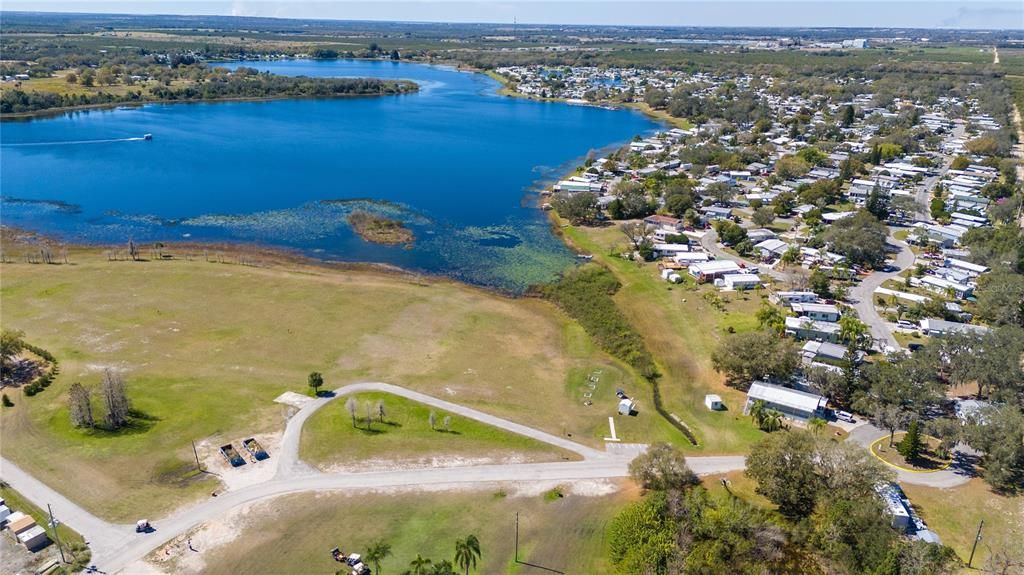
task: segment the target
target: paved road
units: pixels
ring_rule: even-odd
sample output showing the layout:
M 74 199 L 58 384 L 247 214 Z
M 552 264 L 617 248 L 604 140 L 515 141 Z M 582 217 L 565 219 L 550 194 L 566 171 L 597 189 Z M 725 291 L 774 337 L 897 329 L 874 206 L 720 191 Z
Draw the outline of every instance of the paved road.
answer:
M 894 468 L 899 482 L 946 489 L 959 486 L 969 482 L 971 478 L 975 476 L 970 454 L 963 447 L 958 447 L 954 452 L 954 462 L 950 467 L 944 470 L 929 472 L 912 472 Z M 858 443 L 868 448 L 878 439 L 889 436 L 889 432 L 869 424 L 859 426 L 849 433 L 848 440 Z
M 895 270 L 890 272 L 874 271 L 849 290 L 848 297 L 856 310 L 861 321 L 868 326 L 871 334 L 880 349 L 891 347 L 896 350 L 902 349 L 893 335 L 887 323 L 879 314 L 874 305 L 874 290 L 882 285 L 886 281 L 898 276 L 899 272 L 912 266 L 916 257 L 907 244 L 890 236 L 888 242 L 893 250 L 899 250 L 894 262 Z
M 135 534 L 133 525 L 117 525 L 100 520 L 4 459 L 0 458 L 0 476 L 30 500 L 40 505 L 53 504 L 55 515 L 84 536 L 93 550 L 93 563 L 106 573 L 117 573 L 165 543 L 205 522 L 225 514 L 238 506 L 273 497 L 303 492 L 390 487 L 453 486 L 480 483 L 537 481 L 567 481 L 626 477 L 628 473 L 628 463 L 639 450 L 601 451 L 537 430 L 469 408 L 389 384 L 372 382 L 355 384 L 335 390 L 332 396 L 314 400 L 302 407 L 288 422 L 280 450 L 275 459 L 278 469 L 273 479 L 199 502 L 153 523 L 157 531 L 147 534 Z M 386 391 L 575 452 L 583 457 L 583 461 L 548 463 L 486 465 L 468 467 L 438 468 L 358 473 L 323 473 L 301 462 L 297 456 L 302 425 L 318 409 L 330 401 L 349 394 L 364 391 Z M 689 466 L 700 476 L 744 469 L 744 456 L 688 457 Z
M 712 228 L 708 228 L 701 237 L 700 242 L 705 251 L 712 255 L 719 260 L 733 260 L 743 264 L 749 267 L 758 267 L 761 272 L 769 275 L 775 280 L 787 282 L 794 282 L 797 278 L 797 275 L 781 271 L 770 268 L 765 264 L 760 263 L 745 259 L 733 254 L 726 252 L 722 247 L 718 245 L 718 239 L 717 232 Z

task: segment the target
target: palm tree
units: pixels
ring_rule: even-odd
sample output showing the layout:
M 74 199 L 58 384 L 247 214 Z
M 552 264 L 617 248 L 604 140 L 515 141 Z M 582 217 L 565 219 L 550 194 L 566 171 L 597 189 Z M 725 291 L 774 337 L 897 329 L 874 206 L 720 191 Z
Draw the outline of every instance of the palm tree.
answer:
M 432 561 L 428 558 L 424 558 L 418 553 L 417 556 L 410 563 L 410 569 L 409 573 L 412 575 L 429 575 L 429 569 L 432 563 Z
M 457 540 L 455 546 L 455 561 L 465 572 L 468 575 L 471 568 L 475 570 L 477 561 L 481 556 L 480 544 L 477 537 L 471 534 L 463 540 Z
M 429 575 L 457 575 L 451 562 L 447 560 L 443 560 L 439 562 L 434 564 L 432 569 Z
M 767 432 L 772 432 L 777 431 L 782 428 L 783 424 L 782 417 L 782 413 L 774 409 L 770 409 L 765 413 L 763 425 L 762 424 L 761 429 Z
M 767 403 L 763 400 L 755 400 L 751 405 L 749 409 L 749 413 L 752 419 L 757 425 L 761 429 L 764 423 L 767 410 Z
M 810 431 L 816 435 L 825 427 L 826 423 L 824 419 L 817 417 L 812 417 L 807 421 L 807 426 Z
M 365 560 L 373 564 L 374 566 L 374 572 L 379 574 L 381 571 L 379 563 L 392 554 L 391 545 L 383 541 L 377 541 L 370 545 L 365 554 Z

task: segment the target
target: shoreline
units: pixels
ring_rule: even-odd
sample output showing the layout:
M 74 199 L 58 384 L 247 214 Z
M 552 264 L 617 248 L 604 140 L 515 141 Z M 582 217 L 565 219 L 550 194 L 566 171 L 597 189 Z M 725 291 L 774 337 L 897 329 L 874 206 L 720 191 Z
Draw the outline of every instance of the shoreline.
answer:
M 403 280 L 420 285 L 442 284 L 455 285 L 510 299 L 534 298 L 535 285 L 520 293 L 496 286 L 467 281 L 444 273 L 413 270 L 382 262 L 361 262 L 319 258 L 294 248 L 241 241 L 170 241 L 140 243 L 138 247 L 141 254 L 140 263 L 164 261 L 147 257 L 155 250 L 187 253 L 176 253 L 165 261 L 192 261 L 207 256 L 206 262 L 230 265 L 240 265 L 269 269 L 275 267 L 303 273 L 319 270 L 338 272 L 370 273 Z M 53 235 L 0 224 L 0 243 L 2 247 L 0 265 L 63 265 L 61 252 L 53 253 L 54 264 L 25 261 L 24 256 L 31 254 L 38 257 L 37 253 L 30 252 L 28 248 L 45 246 L 67 251 L 71 257 L 75 251 L 102 254 L 106 251 L 126 252 L 126 244 L 114 244 L 107 242 L 89 242 L 65 240 Z M 9 253 L 12 247 L 20 247 L 18 253 Z
M 139 108 L 149 105 L 176 104 L 203 104 L 253 102 L 268 102 L 288 100 L 328 100 L 356 98 L 370 98 L 392 96 L 400 96 L 417 93 L 421 90 L 418 83 L 407 80 L 401 80 L 410 84 L 412 88 L 408 90 L 392 94 L 340 94 L 329 96 L 302 96 L 288 95 L 257 97 L 238 97 L 190 100 L 146 100 L 126 102 L 110 102 L 58 108 L 50 108 L 29 112 L 24 112 L 0 114 L 0 122 L 29 121 L 39 119 L 49 119 L 76 112 L 81 112 L 107 110 L 121 108 Z
M 650 119 L 674 128 L 688 129 L 692 127 L 692 123 L 688 119 L 671 116 L 667 111 L 654 109 L 643 102 L 618 102 L 600 101 L 583 104 L 574 104 L 563 98 L 542 97 L 521 93 L 515 90 L 512 83 L 507 77 L 503 76 L 492 70 L 482 69 L 467 66 L 466 69 L 483 74 L 500 83 L 501 87 L 496 91 L 499 95 L 512 98 L 518 98 L 542 102 L 558 102 L 570 105 L 578 105 L 602 108 L 608 106 L 638 111 Z

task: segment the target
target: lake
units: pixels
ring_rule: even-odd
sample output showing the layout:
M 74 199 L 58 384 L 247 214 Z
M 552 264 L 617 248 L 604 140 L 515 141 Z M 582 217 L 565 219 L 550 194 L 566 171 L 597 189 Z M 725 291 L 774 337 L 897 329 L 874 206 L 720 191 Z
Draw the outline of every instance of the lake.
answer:
M 661 127 L 638 112 L 532 101 L 496 95 L 499 84 L 487 76 L 443 67 L 381 61 L 311 61 L 244 62 L 246 66 L 291 75 L 411 79 L 422 87 L 410 95 L 346 99 L 146 105 L 142 107 L 69 113 L 58 117 L 0 124 L 0 188 L 3 223 L 83 243 L 114 243 L 166 241 L 239 241 L 294 249 L 323 260 L 378 262 L 512 291 L 549 280 L 572 264 L 572 255 L 551 231 L 544 213 L 535 207 L 537 189 L 580 162 L 588 152 L 618 144 Z M 412 248 L 369 244 L 353 233 L 346 222 L 347 215 L 358 208 L 404 221 L 418 237 Z

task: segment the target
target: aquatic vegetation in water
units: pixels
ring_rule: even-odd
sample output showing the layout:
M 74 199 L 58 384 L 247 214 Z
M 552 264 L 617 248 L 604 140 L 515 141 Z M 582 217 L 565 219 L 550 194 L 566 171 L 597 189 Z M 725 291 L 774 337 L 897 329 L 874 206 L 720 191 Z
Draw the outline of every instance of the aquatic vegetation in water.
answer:
M 25 208 L 34 208 L 43 211 L 54 211 L 69 214 L 78 214 L 82 212 L 81 206 L 58 200 L 32 199 L 17 198 L 4 196 L 0 196 L 0 205 L 4 205 L 19 206 Z

